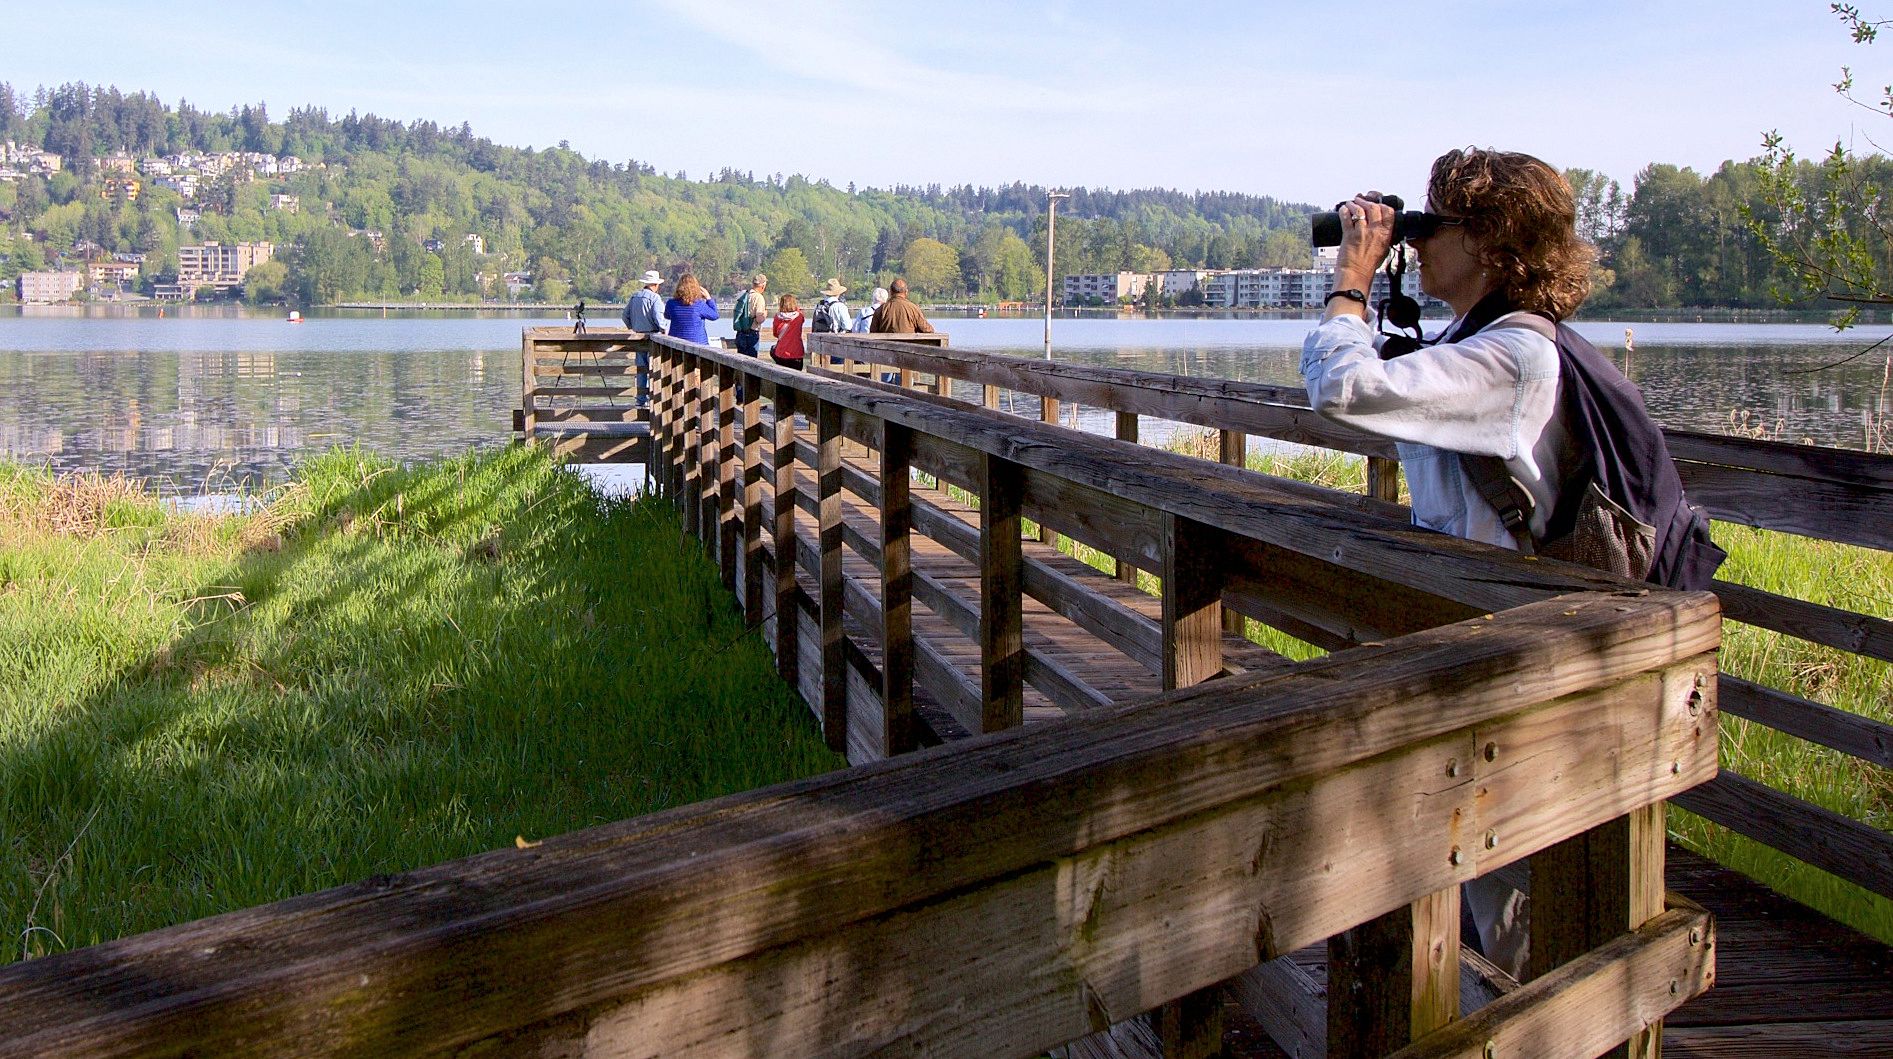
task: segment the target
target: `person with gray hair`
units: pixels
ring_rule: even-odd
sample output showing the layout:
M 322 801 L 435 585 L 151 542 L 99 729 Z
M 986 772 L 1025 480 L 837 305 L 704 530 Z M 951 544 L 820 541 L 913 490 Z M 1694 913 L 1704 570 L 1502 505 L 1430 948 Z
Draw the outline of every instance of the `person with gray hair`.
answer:
M 889 300 L 889 290 L 883 287 L 877 287 L 872 290 L 871 304 L 865 307 L 856 315 L 852 329 L 853 333 L 869 333 L 875 312 Z
M 758 355 L 760 327 L 768 314 L 766 291 L 768 281 L 766 275 L 759 273 L 754 276 L 752 286 L 739 297 L 734 312 L 733 324 L 737 351 L 744 355 L 754 357 Z

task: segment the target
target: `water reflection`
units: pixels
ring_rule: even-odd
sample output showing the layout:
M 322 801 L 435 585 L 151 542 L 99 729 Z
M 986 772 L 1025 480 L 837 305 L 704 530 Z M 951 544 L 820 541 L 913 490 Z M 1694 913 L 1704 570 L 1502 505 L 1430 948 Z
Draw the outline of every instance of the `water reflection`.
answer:
M 316 315 L 302 325 L 227 308 L 157 318 L 153 309 L 105 314 L 67 309 L 0 314 L 0 453 L 66 470 L 121 472 L 154 480 L 166 492 L 189 493 L 281 479 L 302 454 L 334 444 L 359 444 L 405 459 L 421 459 L 504 443 L 517 398 L 519 329 L 558 321 L 503 314 Z M 1634 324 L 1637 348 L 1628 365 L 1658 418 L 1670 426 L 1713 431 L 1761 428 L 1787 439 L 1861 448 L 1875 417 L 1893 415 L 1884 350 L 1820 371 L 1889 333 L 1885 326 L 1838 334 L 1818 325 L 1664 324 Z M 1294 385 L 1306 319 L 1157 319 L 1092 317 L 1058 319 L 1054 338 L 1059 360 Z M 940 315 L 955 347 L 1037 357 L 1042 348 L 1043 322 L 1031 317 L 968 319 Z M 1620 358 L 1624 324 L 1598 321 L 1579 325 L 1600 347 Z M 1090 411 L 1079 419 L 1084 428 L 1109 433 L 1111 417 Z M 1162 437 L 1162 424 L 1147 424 L 1146 439 Z

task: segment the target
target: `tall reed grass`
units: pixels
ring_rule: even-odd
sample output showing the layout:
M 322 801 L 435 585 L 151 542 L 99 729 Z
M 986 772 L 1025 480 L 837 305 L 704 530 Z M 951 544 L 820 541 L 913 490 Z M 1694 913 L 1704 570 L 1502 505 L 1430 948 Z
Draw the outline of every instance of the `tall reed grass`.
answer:
M 0 467 L 0 961 L 25 958 L 838 767 L 754 631 L 746 629 L 713 569 L 660 500 L 603 500 L 532 448 L 515 448 L 411 469 L 349 450 L 319 456 L 247 514 L 207 517 L 173 511 L 133 483 Z

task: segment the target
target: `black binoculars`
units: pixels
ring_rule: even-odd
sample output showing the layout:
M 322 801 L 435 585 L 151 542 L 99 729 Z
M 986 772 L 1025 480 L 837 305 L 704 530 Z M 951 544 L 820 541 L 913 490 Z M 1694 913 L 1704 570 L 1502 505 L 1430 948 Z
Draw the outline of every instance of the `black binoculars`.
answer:
M 1442 226 L 1460 223 L 1459 219 L 1423 211 L 1404 211 L 1404 201 L 1399 196 L 1385 196 L 1380 201 L 1396 211 L 1394 230 L 1394 242 L 1399 242 L 1430 237 Z M 1339 246 L 1344 234 L 1338 205 L 1336 210 L 1314 214 L 1311 218 L 1311 242 L 1314 247 Z

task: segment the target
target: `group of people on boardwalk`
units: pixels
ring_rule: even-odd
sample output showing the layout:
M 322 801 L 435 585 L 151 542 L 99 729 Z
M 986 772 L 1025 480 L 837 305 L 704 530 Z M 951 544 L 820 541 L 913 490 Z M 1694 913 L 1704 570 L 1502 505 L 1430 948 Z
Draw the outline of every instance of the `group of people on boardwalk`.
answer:
M 934 330 L 919 307 L 911 301 L 906 280 L 896 277 L 887 288 L 875 287 L 869 305 L 853 313 L 843 298 L 849 289 L 833 276 L 827 280 L 811 313 L 805 313 L 795 294 L 782 294 L 772 315 L 769 310 L 768 277 L 758 272 L 736 300 L 731 317 L 737 351 L 750 356 L 758 356 L 762 330 L 767 327 L 776 341 L 770 357 L 781 366 L 799 369 L 806 355 L 802 335 L 805 328 L 816 333 L 930 333 Z M 706 322 L 720 319 L 718 304 L 693 274 L 686 273 L 677 280 L 668 299 L 659 297 L 663 279 L 656 270 L 644 272 L 640 287 L 627 302 L 621 317 L 626 329 L 642 334 L 663 333 L 687 341 L 708 343 Z

